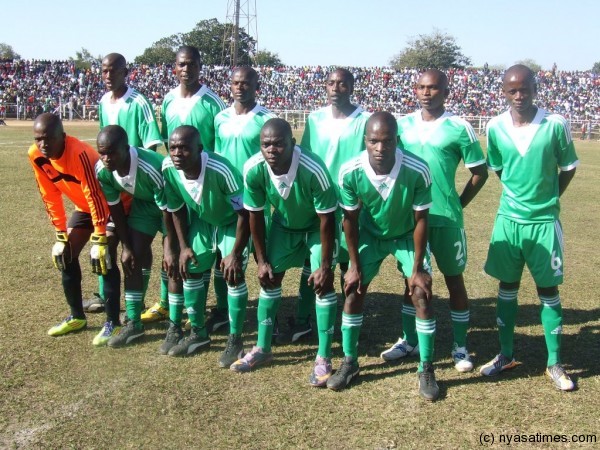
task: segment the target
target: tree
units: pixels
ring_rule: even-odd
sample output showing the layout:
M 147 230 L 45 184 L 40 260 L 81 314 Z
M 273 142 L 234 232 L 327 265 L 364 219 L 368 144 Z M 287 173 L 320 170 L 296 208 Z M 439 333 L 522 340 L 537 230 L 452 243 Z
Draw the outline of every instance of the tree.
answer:
M 88 69 L 94 64 L 100 64 L 102 58 L 101 54 L 95 57 L 86 49 L 82 47 L 81 51 L 76 51 L 75 58 L 69 57 L 69 61 L 74 61 L 76 69 L 83 70 Z
M 174 62 L 177 49 L 182 45 L 182 39 L 181 34 L 176 34 L 163 38 L 153 43 L 151 47 L 145 49 L 142 55 L 135 57 L 135 63 L 152 65 L 165 64 L 171 64 Z
M 22 57 L 17 53 L 15 52 L 12 46 L 5 43 L 0 43 L 0 60 L 10 60 L 19 59 Z
M 278 54 L 268 51 L 264 50 L 260 50 L 255 54 L 254 61 L 255 65 L 264 66 L 282 66 L 283 64 Z
M 463 68 L 469 65 L 472 60 L 463 54 L 460 47 L 453 36 L 435 29 L 431 34 L 422 34 L 415 38 L 410 39 L 406 48 L 390 60 L 390 64 L 395 68 L 413 67 L 421 69 L 432 68 L 442 69 L 455 68 Z
M 541 65 L 534 60 L 530 58 L 526 58 L 515 62 L 515 64 L 520 64 L 524 65 L 528 67 L 534 72 L 538 72 L 542 69 Z
M 594 74 L 600 74 L 600 61 L 599 61 L 595 63 L 594 64 L 591 70 Z

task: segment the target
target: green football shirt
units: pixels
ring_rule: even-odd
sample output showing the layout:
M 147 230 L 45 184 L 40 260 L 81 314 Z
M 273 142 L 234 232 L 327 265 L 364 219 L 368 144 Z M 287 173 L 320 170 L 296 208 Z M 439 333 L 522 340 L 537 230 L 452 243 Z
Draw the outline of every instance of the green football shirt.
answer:
M 501 180 L 503 187 L 498 213 L 519 223 L 552 222 L 558 218 L 560 210 L 559 195 L 558 170 L 567 171 L 575 169 L 579 163 L 570 132 L 569 125 L 563 117 L 539 108 L 530 125 L 515 128 L 509 111 L 491 119 L 487 127 L 487 164 L 491 170 L 502 171 Z
M 303 151 L 300 147 L 296 146 L 293 151 L 292 162 L 288 173 L 283 175 L 275 175 L 260 152 L 251 157 L 244 166 L 244 207 L 251 211 L 258 211 L 263 210 L 271 204 L 274 208 L 272 220 L 284 228 L 294 232 L 318 231 L 321 223 L 317 215 L 336 211 L 338 205 L 337 194 L 329 174 L 320 158 L 310 152 Z
M 228 225 L 238 220 L 236 211 L 243 209 L 243 201 L 242 197 L 243 185 L 241 174 L 224 158 L 214 153 L 202 152 L 200 156 L 201 171 L 197 180 L 188 180 L 182 171 L 175 168 L 170 157 L 164 159 L 162 169 L 165 185 L 165 192 L 169 211 L 174 212 L 186 205 L 191 214 L 195 214 L 207 223 L 216 227 Z
M 216 115 L 227 107 L 220 97 L 205 85 L 201 85 L 200 89 L 193 96 L 185 98 L 181 96 L 181 86 L 178 86 L 168 92 L 163 101 L 161 109 L 161 131 L 164 142 L 168 145 L 168 140 L 172 132 L 178 127 L 182 125 L 190 125 L 195 127 L 199 131 L 204 149 L 208 151 L 213 151 L 215 144 L 215 133 L 214 122 Z
M 162 138 L 158 128 L 158 124 L 152 107 L 149 101 L 143 95 L 129 86 L 124 96 L 119 99 L 114 103 L 111 103 L 112 92 L 107 92 L 101 99 L 99 105 L 99 120 L 101 129 L 108 125 L 118 125 L 126 130 L 128 137 L 129 145 L 136 147 L 140 147 L 147 148 L 156 145 L 162 145 Z
M 339 180 L 341 207 L 347 210 L 355 210 L 361 208 L 359 223 L 361 232 L 366 231 L 383 240 L 400 239 L 412 234 L 415 226 L 414 212 L 431 208 L 431 176 L 426 163 L 421 159 L 408 152 L 397 149 L 395 163 L 390 173 L 386 175 L 376 175 L 369 162 L 368 155 L 366 151 L 343 165 L 340 171 Z
M 262 106 L 257 104 L 252 110 L 246 114 L 237 114 L 233 106 L 222 111 L 215 117 L 215 146 L 214 151 L 227 159 L 235 167 L 242 173 L 245 162 L 252 156 L 260 151 L 260 132 L 265 122 L 276 116 Z
M 463 214 L 459 195 L 456 189 L 455 178 L 459 162 L 463 160 L 466 168 L 470 168 L 485 164 L 485 158 L 481 147 L 472 126 L 466 121 L 446 111 L 438 120 L 428 122 L 423 120 L 420 110 L 398 119 L 398 131 L 401 147 L 418 156 L 427 162 L 432 178 L 432 205 L 429 211 L 428 224 L 433 227 L 464 227 Z
M 148 150 L 131 146 L 129 149 L 130 157 L 130 172 L 122 178 L 116 171 L 110 172 L 100 160 L 96 163 L 95 170 L 108 204 L 113 205 L 117 204 L 121 201 L 120 194 L 125 192 L 134 198 L 147 202 L 155 203 L 161 209 L 165 209 L 167 205 L 164 193 L 164 183 L 161 171 L 164 156 L 155 152 Z

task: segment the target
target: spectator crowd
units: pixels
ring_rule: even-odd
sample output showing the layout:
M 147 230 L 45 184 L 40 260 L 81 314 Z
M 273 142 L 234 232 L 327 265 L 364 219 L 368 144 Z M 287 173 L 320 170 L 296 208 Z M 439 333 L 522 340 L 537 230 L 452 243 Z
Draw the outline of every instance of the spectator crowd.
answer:
M 0 117 L 17 104 L 21 105 L 20 117 L 33 117 L 42 112 L 52 111 L 60 105 L 81 114 L 85 105 L 87 111 L 93 110 L 106 90 L 102 83 L 99 63 L 82 70 L 76 68 L 74 61 L 59 61 L 20 60 L 0 62 Z M 259 101 L 270 110 L 315 110 L 326 103 L 324 79 L 332 67 L 316 66 L 259 67 L 260 81 Z M 588 71 L 552 71 L 538 71 L 538 104 L 571 120 L 600 120 L 600 76 Z M 387 67 L 352 67 L 356 82 L 355 101 L 370 111 L 386 110 L 396 114 L 410 113 L 417 108 L 413 88 L 420 70 L 407 68 L 400 70 Z M 452 90 L 447 105 L 448 109 L 461 116 L 493 116 L 507 109 L 501 91 L 502 71 L 482 69 L 452 69 L 447 72 Z M 177 84 L 172 64 L 151 66 L 130 64 L 128 84 L 145 94 L 155 106 L 159 107 L 165 94 Z M 202 81 L 221 96 L 227 103 L 231 102 L 229 87 L 230 67 L 205 66 L 201 73 Z

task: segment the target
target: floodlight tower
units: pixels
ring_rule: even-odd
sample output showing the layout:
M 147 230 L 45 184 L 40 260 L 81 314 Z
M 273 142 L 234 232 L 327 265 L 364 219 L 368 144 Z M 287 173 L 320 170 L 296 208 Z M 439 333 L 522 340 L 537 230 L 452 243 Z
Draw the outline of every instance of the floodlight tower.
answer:
M 256 8 L 256 0 L 228 0 L 225 33 L 223 41 L 222 65 L 238 66 L 238 51 L 240 43 L 240 26 L 255 41 L 254 48 L 249 52 L 253 59 L 258 49 L 257 17 Z

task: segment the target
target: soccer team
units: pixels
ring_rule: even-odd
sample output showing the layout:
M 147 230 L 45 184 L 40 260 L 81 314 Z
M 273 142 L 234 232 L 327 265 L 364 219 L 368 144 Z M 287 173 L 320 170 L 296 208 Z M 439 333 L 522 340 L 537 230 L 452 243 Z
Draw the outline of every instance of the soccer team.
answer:
M 351 102 L 355 78 L 348 69 L 335 69 L 326 77 L 327 106 L 310 114 L 299 147 L 288 122 L 275 116 L 257 103 L 258 73 L 250 67 L 237 67 L 231 74 L 231 91 L 234 101 L 230 107 L 198 79 L 202 63 L 197 48 L 183 45 L 176 54 L 175 71 L 180 84 L 166 95 L 161 110 L 161 131 L 146 97 L 126 85 L 127 69 L 123 56 L 112 52 L 102 60 L 102 77 L 108 91 L 101 100 L 97 150 L 65 133 L 59 117 L 47 113 L 36 117 L 29 156 L 41 195 L 57 235 L 51 257 L 60 272 L 70 315 L 47 332 L 55 337 L 86 328 L 86 311 L 106 310 L 106 323 L 93 341 L 94 346 L 124 347 L 144 336 L 144 323 L 168 318 L 169 328 L 158 352 L 172 356 L 190 355 L 210 347 L 210 334 L 222 327 L 229 327 L 227 346 L 218 359 L 218 366 L 245 373 L 273 361 L 272 343 L 294 342 L 312 332 L 311 315 L 315 316 L 318 348 L 309 384 L 341 391 L 359 374 L 358 346 L 366 294 L 384 259 L 392 254 L 405 280 L 401 338 L 380 356 L 387 361 L 418 355 L 418 390 L 422 398 L 433 402 L 440 395 L 433 367 L 436 320 L 432 305 L 431 251 L 448 289 L 453 334 L 452 358 L 459 373 L 474 370 L 467 344 L 470 313 L 463 275 L 468 259 L 462 212 L 485 184 L 489 168 L 500 177 L 503 189 L 484 270 L 499 281 L 497 312 L 500 352 L 479 371 L 489 377 L 515 367 L 513 344 L 518 291 L 523 269 L 526 263 L 537 286 L 548 356 L 546 373 L 557 388 L 566 392 L 576 387 L 559 361 L 562 314 L 558 287 L 563 281 L 563 239 L 559 216 L 559 199 L 574 175 L 578 162 L 567 122 L 563 118 L 535 106 L 535 74 L 522 64 L 509 68 L 503 76 L 503 90 L 509 109 L 489 122 L 487 159 L 470 124 L 444 109 L 449 90 L 447 75 L 438 70 L 424 70 L 414 87 L 421 109 L 398 120 L 388 112 L 369 113 Z M 245 271 L 251 254 L 256 263 L 259 282 L 257 344 L 244 352 L 243 329 L 248 299 Z M 275 333 L 285 271 L 302 266 L 297 309 L 286 333 Z M 151 244 L 160 230 L 163 241 L 160 302 L 143 312 L 153 259 Z M 92 270 L 99 275 L 99 298 L 83 303 L 78 255 L 90 239 Z M 344 302 L 341 323 L 343 355 L 339 369 L 332 370 L 332 340 L 335 328 L 338 298 L 334 286 L 334 268 L 339 264 Z M 117 249 L 120 242 L 127 323 L 120 322 L 121 275 L 117 267 Z M 461 159 L 471 174 L 461 193 L 455 189 L 455 176 Z M 207 293 L 213 271 L 217 305 L 205 318 Z M 62 195 L 73 201 L 76 210 L 67 221 Z M 167 158 L 155 151 L 161 142 L 169 149 Z

